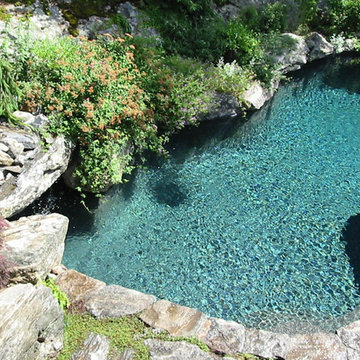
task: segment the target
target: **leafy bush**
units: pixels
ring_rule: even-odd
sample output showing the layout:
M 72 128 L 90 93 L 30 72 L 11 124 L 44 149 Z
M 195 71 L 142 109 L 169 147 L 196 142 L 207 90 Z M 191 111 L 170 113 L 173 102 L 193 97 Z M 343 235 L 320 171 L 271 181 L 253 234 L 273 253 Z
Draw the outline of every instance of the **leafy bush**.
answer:
M 261 47 L 259 38 L 255 32 L 239 21 L 231 20 L 228 24 L 225 31 L 226 35 L 226 49 L 227 51 L 225 56 L 227 61 L 237 60 L 240 65 L 243 65 L 259 61 L 263 55 Z

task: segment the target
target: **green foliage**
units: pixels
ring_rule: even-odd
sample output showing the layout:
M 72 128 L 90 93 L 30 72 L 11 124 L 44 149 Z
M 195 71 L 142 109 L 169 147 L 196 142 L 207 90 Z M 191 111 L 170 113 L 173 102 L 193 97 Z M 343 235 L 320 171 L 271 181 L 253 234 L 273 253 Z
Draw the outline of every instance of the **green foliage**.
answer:
M 230 60 L 236 59 L 240 65 L 244 65 L 253 62 L 258 62 L 262 58 L 263 54 L 260 44 L 260 40 L 256 33 L 245 25 L 239 21 L 231 20 L 228 24 L 226 30 L 226 50 L 227 48 L 226 58 Z
M 10 20 L 12 16 L 7 12 L 5 7 L 4 6 L 0 6 L 0 21 L 2 21 L 6 22 Z
M 5 60 L 0 58 L 0 116 L 5 116 L 11 121 L 16 122 L 16 118 L 13 117 L 12 113 L 18 108 L 18 104 L 21 98 L 22 94 L 14 79 L 14 71 L 10 63 Z
M 149 25 L 153 26 L 160 32 L 164 49 L 169 54 L 176 54 L 185 57 L 189 57 L 211 62 L 216 61 L 224 54 L 224 25 L 221 19 L 215 13 L 209 5 L 210 1 L 205 0 L 201 1 L 181 1 L 174 0 L 169 2 L 159 2 L 151 1 L 150 6 L 146 11 L 150 18 Z
M 123 15 L 119 13 L 111 15 L 110 20 L 111 24 L 113 24 L 117 26 L 121 29 L 122 29 L 124 33 L 131 33 L 131 28 L 127 20 L 124 15 Z
M 326 7 L 322 10 L 318 10 L 318 16 L 317 21 L 314 21 L 314 28 L 329 36 L 335 34 L 340 34 L 342 33 L 348 36 L 350 36 L 360 31 L 360 2 L 357 0 L 330 0 Z
M 253 31 L 259 33 L 269 33 L 273 32 L 278 33 L 285 31 L 287 28 L 288 23 L 289 7 L 286 3 L 278 1 L 272 4 L 268 4 L 258 8 L 254 6 L 250 6 L 244 9 L 240 15 L 240 21 L 246 26 Z
M 54 298 L 58 301 L 58 303 L 63 310 L 65 310 L 69 307 L 70 303 L 70 302 L 66 294 L 62 291 L 60 289 L 54 282 L 54 280 L 50 278 L 49 278 L 45 280 L 40 280 L 40 284 L 50 288 L 52 290 L 52 294 Z

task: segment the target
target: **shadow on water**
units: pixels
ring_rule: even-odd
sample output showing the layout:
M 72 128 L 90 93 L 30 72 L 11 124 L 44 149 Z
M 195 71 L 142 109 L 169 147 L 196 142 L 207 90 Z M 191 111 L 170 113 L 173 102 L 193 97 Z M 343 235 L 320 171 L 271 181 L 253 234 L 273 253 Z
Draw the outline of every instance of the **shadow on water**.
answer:
M 93 229 L 94 216 L 91 211 L 96 209 L 98 205 L 98 198 L 91 194 L 87 194 L 85 201 L 86 207 L 80 202 L 83 200 L 78 192 L 67 187 L 61 179 L 60 179 L 37 200 L 20 213 L 12 218 L 11 220 L 15 220 L 23 216 L 28 216 L 36 214 L 40 214 L 59 213 L 68 217 L 69 221 L 68 235 L 83 233 L 92 233 Z
M 360 292 L 360 214 L 356 215 L 352 216 L 348 219 L 346 224 L 341 233 L 341 238 L 345 243 L 345 250 L 350 260 L 350 264 L 353 270 L 356 286 Z

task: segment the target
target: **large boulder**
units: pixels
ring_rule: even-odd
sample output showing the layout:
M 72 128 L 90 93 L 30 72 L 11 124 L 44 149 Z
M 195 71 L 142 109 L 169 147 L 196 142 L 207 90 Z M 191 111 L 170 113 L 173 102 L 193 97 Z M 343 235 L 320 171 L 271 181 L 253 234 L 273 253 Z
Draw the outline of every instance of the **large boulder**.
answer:
M 306 39 L 306 43 L 310 51 L 308 55 L 308 61 L 312 61 L 323 58 L 334 53 L 334 46 L 327 41 L 321 34 L 314 32 L 309 35 Z
M 360 320 L 358 320 L 338 329 L 337 334 L 342 341 L 347 347 L 351 348 L 360 352 Z
M 35 360 L 47 359 L 56 355 L 62 347 L 63 343 L 64 320 L 63 313 L 56 300 L 52 295 L 50 289 L 40 285 L 36 287 L 30 284 L 18 285 L 0 291 L 0 359 L 9 360 Z
M 278 87 L 278 81 L 275 82 L 271 87 L 271 89 L 267 89 L 263 86 L 259 83 L 261 82 L 255 81 L 257 82 L 253 82 L 251 86 L 244 92 L 243 97 L 243 98 L 251 109 L 260 109 L 265 103 L 267 101 L 272 98 L 276 88 Z
M 111 286 L 102 287 L 93 291 L 88 293 L 85 297 L 85 307 L 88 312 L 96 318 L 115 317 L 120 317 L 122 316 L 136 314 L 142 311 L 154 303 L 157 299 L 152 295 L 144 294 L 135 290 L 129 289 L 116 285 L 109 285 Z
M 14 264 L 14 268 L 11 270 L 10 281 L 14 283 L 25 282 L 29 282 L 36 283 L 39 278 L 44 278 L 51 270 L 55 266 L 60 264 L 62 259 L 64 248 L 64 243 L 68 226 L 68 220 L 65 216 L 58 214 L 51 214 L 49 215 L 36 215 L 28 217 L 23 217 L 16 221 L 10 222 L 10 226 L 3 231 L 3 245 L 0 251 L 0 255 Z
M 18 144 L 16 151 L 20 151 L 20 145 L 24 148 L 22 154 L 17 154 L 12 165 L 20 165 L 20 172 L 15 176 L 7 177 L 5 182 L 1 185 L 0 192 L 0 209 L 4 217 L 9 217 L 19 212 L 29 205 L 49 188 L 61 175 L 66 169 L 69 162 L 72 149 L 72 144 L 62 136 L 57 137 L 53 139 L 49 139 L 50 144 L 47 150 L 43 149 L 35 135 L 21 131 L 5 129 L 0 129 L 0 141 L 8 147 L 10 152 Z
M 283 33 L 280 37 L 281 46 L 277 49 L 273 50 L 273 56 L 274 62 L 278 67 L 279 71 L 283 73 L 300 69 L 302 65 L 307 64 L 307 56 L 309 52 L 309 49 L 304 37 L 290 33 Z

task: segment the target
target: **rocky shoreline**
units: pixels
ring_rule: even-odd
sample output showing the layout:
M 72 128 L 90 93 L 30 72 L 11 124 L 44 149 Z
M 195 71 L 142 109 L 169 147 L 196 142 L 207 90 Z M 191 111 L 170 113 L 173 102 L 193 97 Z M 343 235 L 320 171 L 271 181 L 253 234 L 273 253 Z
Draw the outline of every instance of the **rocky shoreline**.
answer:
M 67 270 L 61 263 L 68 223 L 68 218 L 58 214 L 32 216 L 10 222 L 3 234 L 4 241 L 0 254 L 15 265 L 10 274 L 11 286 L 0 291 L 0 341 L 3 345 L 0 349 L 0 359 L 36 359 L 55 358 L 63 345 L 64 317 L 62 311 L 48 288 L 36 284 L 39 278 L 53 277 L 60 289 L 66 293 L 73 304 L 79 304 L 95 318 L 116 317 L 135 315 L 156 331 L 165 330 L 172 336 L 192 336 L 205 343 L 211 349 L 211 353 L 206 353 L 195 345 L 182 341 L 173 342 L 150 339 L 144 342 L 149 349 L 151 359 L 219 359 L 239 353 L 248 353 L 270 358 L 297 360 L 303 359 L 316 360 L 360 360 L 360 320 L 340 328 L 334 333 L 319 333 L 292 335 L 260 330 L 247 329 L 239 323 L 209 317 L 195 309 L 185 307 L 116 285 L 109 285 L 72 270 Z M 40 138 L 25 129 L 16 129 L 0 125 L 0 207 L 3 214 L 7 218 L 21 211 L 50 187 L 67 170 L 73 146 L 62 137 L 47 140 L 48 151 L 43 152 Z M 274 55 L 274 60 L 279 66 L 282 74 L 299 69 L 308 62 L 353 49 L 354 42 L 344 38 L 340 44 L 331 44 L 319 34 L 313 33 L 306 37 L 290 34 L 282 35 L 293 39 L 295 46 Z M 65 21 L 54 6 L 48 16 L 38 7 L 34 13 L 35 34 L 43 34 L 41 27 L 45 24 L 53 28 L 50 32 L 59 36 L 66 33 Z M 91 334 L 85 344 L 85 348 L 74 355 L 73 359 L 88 359 L 92 356 L 102 359 L 108 359 L 109 349 L 109 340 L 99 335 Z M 225 94 L 217 94 L 217 108 L 202 117 L 203 121 L 231 117 L 241 112 L 241 106 L 233 96 Z M 260 83 L 256 82 L 244 93 L 244 98 L 252 109 L 259 109 L 272 97 L 280 82 L 274 83 L 271 90 L 263 88 Z M 42 127 L 46 121 L 45 117 L 18 112 L 17 116 L 26 124 L 36 127 Z M 128 20 L 135 32 L 137 28 L 136 7 L 126 2 Z M 116 359 L 133 359 L 133 353 L 130 349 Z M 105 32 L 118 31 L 107 28 Z

